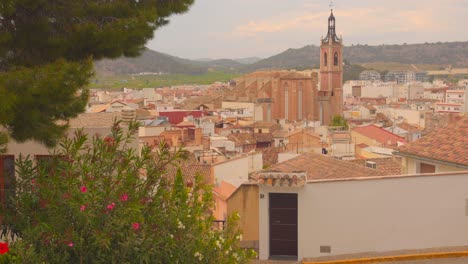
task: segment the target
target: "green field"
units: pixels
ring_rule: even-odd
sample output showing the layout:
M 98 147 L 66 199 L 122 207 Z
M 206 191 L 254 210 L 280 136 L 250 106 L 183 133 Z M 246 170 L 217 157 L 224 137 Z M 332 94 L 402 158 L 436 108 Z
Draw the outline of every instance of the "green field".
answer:
M 207 72 L 207 73 L 199 75 L 171 74 L 157 75 L 97 75 L 91 79 L 89 87 L 93 89 L 112 89 L 133 88 L 137 89 L 146 88 L 152 88 L 165 87 L 177 85 L 206 84 L 211 84 L 215 82 L 227 82 L 241 75 L 235 74 L 220 72 Z

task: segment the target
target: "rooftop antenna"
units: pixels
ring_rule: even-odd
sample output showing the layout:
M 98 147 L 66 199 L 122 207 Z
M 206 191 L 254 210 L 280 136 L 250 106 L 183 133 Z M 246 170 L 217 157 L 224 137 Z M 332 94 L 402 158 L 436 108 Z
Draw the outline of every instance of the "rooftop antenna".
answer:
M 330 0 L 329 2 L 329 6 L 331 10 L 332 11 L 333 11 L 334 5 L 333 0 Z

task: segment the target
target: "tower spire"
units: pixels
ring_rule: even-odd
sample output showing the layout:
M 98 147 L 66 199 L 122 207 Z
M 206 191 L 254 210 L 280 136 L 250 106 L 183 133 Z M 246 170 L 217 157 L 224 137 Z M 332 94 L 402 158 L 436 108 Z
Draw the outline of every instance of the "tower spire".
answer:
M 330 0 L 329 5 L 331 13 L 328 19 L 328 30 L 327 35 L 323 41 L 325 42 L 329 42 L 330 40 L 333 42 L 340 42 L 341 40 L 336 34 L 335 22 L 335 18 L 333 14 L 333 10 L 334 6 L 333 0 Z

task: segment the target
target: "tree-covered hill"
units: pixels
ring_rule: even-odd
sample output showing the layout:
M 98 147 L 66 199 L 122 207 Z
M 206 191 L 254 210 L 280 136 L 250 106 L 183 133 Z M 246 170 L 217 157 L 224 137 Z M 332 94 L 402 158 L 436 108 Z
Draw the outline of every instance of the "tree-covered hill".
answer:
M 381 45 L 377 46 L 359 45 L 348 46 L 344 48 L 344 59 L 353 64 L 358 64 L 378 62 L 389 62 L 407 64 L 422 64 L 451 65 L 454 67 L 468 67 L 468 42 L 448 42 L 446 43 L 436 43 L 397 45 Z M 250 71 L 265 68 L 300 68 L 308 65 L 311 67 L 319 64 L 320 57 L 319 46 L 309 45 L 298 49 L 289 49 L 281 53 L 257 62 L 246 67 Z
M 107 59 L 94 63 L 97 74 L 109 74 L 113 75 L 138 73 L 143 72 L 158 72 L 174 74 L 202 74 L 212 70 L 234 73 L 250 72 L 261 69 L 301 69 L 318 67 L 320 56 L 318 46 L 310 45 L 297 49 L 289 49 L 279 54 L 260 60 L 255 59 L 251 64 L 232 59 L 202 60 L 193 60 L 185 59 L 146 49 L 140 57 L 132 58 L 122 58 L 111 60 Z M 371 45 L 361 45 L 345 46 L 344 51 L 344 59 L 350 64 L 362 64 L 383 63 L 383 70 L 393 70 L 384 68 L 386 63 L 393 63 L 392 67 L 399 64 L 409 66 L 413 64 L 436 65 L 440 65 L 456 67 L 468 67 L 468 42 L 448 42 L 444 43 L 436 43 L 370 46 Z

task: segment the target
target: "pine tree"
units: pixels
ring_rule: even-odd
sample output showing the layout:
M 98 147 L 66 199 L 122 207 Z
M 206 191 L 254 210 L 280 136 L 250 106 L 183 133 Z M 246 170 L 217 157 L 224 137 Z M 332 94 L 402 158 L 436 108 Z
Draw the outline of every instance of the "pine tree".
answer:
M 73 0 L 1 0 L 0 5 L 0 125 L 6 128 L 11 138 L 21 142 L 30 139 L 36 140 L 50 146 L 55 145 L 58 136 L 62 134 L 66 128 L 66 121 L 84 111 L 88 95 L 87 85 L 92 73 L 92 61 L 104 58 L 114 58 L 122 56 L 136 56 L 142 51 L 146 42 L 152 38 L 155 30 L 169 22 L 168 18 L 173 14 L 186 12 L 194 0 Z

